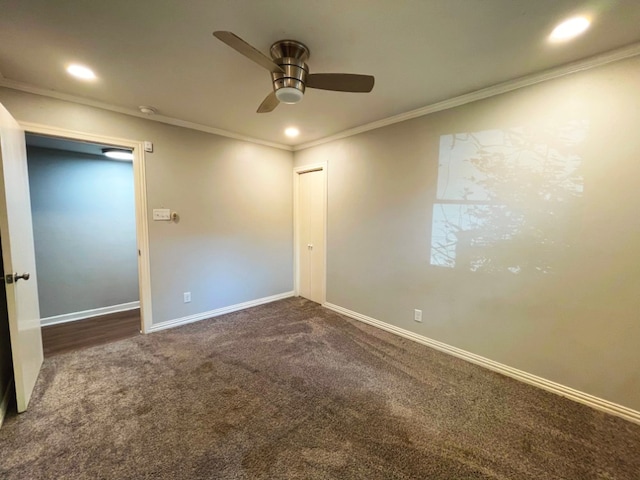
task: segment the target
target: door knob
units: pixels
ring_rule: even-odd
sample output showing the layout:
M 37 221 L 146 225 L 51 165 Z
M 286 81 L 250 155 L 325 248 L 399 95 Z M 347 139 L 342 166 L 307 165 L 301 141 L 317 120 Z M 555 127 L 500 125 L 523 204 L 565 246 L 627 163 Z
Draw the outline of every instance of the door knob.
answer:
M 24 281 L 29 280 L 31 274 L 27 273 L 23 273 L 22 275 L 17 274 L 19 273 L 13 273 L 15 274 L 10 274 L 6 275 L 5 279 L 7 284 L 11 284 L 21 279 L 26 280 Z
M 313 245 L 312 244 L 308 244 L 307 247 L 308 249 L 312 249 L 313 247 Z

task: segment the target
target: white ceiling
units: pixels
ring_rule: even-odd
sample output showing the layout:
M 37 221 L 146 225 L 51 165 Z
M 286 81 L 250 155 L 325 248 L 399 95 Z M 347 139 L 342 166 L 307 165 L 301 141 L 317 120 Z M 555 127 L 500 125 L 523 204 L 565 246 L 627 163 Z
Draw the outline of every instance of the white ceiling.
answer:
M 0 0 L 0 73 L 4 78 L 0 84 L 47 89 L 128 109 L 143 105 L 155 106 L 161 115 L 280 144 L 301 144 L 489 86 L 602 53 L 640 41 L 640 0 L 627 0 L 195 0 Z M 257 114 L 256 109 L 271 88 L 269 73 L 211 36 L 214 30 L 231 30 L 267 55 L 271 43 L 288 37 L 305 43 L 312 53 L 308 63 L 312 73 L 335 72 L 372 74 L 377 81 L 371 94 L 358 94 L 308 90 L 301 104 L 279 106 L 273 113 Z M 577 13 L 593 16 L 592 28 L 569 43 L 551 44 L 546 38 L 556 23 Z M 100 78 L 90 84 L 71 78 L 63 68 L 74 61 L 91 67 Z M 301 135 L 293 141 L 285 137 L 282 130 L 291 124 L 300 127 Z

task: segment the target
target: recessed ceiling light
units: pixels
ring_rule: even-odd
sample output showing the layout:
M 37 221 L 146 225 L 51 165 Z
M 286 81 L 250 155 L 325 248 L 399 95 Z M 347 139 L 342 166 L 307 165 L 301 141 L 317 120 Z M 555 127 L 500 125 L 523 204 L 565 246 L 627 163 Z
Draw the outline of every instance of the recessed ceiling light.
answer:
M 293 127 L 289 127 L 285 129 L 285 135 L 292 138 L 298 136 L 299 134 L 300 133 L 298 128 Z
M 554 42 L 559 42 L 571 39 L 586 31 L 590 24 L 590 20 L 585 17 L 573 17 L 563 22 L 556 26 L 548 38 Z
M 115 148 L 103 148 L 102 153 L 109 158 L 117 160 L 133 160 L 133 152 L 127 150 Z
M 67 72 L 71 75 L 79 79 L 86 80 L 92 80 L 96 79 L 96 75 L 94 73 L 90 68 L 80 65 L 76 64 L 72 64 L 67 67 Z

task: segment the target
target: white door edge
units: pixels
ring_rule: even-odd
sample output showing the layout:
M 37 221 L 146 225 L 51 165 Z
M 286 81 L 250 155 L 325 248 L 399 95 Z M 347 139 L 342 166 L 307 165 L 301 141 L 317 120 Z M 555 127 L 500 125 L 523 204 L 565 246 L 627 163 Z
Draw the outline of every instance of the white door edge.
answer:
M 3 280 L 5 287 L 16 403 L 18 413 L 26 411 L 38 379 L 43 361 L 43 352 L 41 332 L 33 233 L 29 189 L 28 171 L 24 130 L 5 107 L 0 104 L 0 220 L 0 234 L 2 238 Z M 19 281 L 14 275 L 21 275 Z

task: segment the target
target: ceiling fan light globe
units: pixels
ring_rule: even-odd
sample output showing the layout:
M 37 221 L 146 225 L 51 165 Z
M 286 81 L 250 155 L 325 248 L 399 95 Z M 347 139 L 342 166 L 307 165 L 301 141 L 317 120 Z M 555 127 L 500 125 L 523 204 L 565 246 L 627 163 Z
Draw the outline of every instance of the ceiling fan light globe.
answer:
M 303 97 L 303 92 L 296 88 L 290 87 L 282 87 L 275 92 L 277 98 L 280 102 L 288 104 L 293 104 L 297 103 L 301 101 Z

